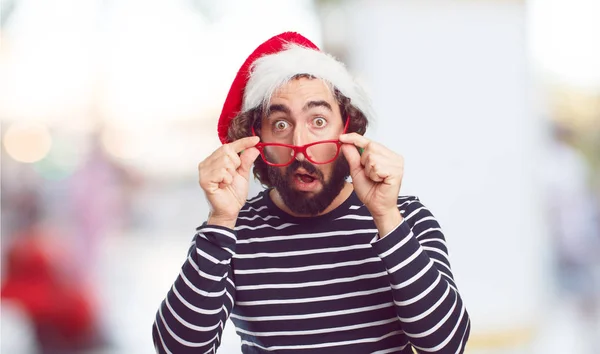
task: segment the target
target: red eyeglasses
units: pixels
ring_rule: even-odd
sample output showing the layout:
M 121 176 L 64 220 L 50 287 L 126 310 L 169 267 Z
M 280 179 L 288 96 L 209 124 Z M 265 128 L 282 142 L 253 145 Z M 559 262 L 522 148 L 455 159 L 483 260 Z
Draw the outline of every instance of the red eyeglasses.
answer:
M 298 153 L 302 153 L 308 161 L 314 164 L 326 164 L 332 162 L 338 157 L 342 143 L 338 140 L 325 140 L 307 144 L 302 146 L 298 146 L 278 143 L 264 143 L 260 142 L 255 146 L 260 152 L 264 162 L 271 166 L 282 167 L 291 164 L 296 157 Z M 342 134 L 346 133 L 350 119 L 348 116 Z M 253 126 L 252 133 L 256 136 Z

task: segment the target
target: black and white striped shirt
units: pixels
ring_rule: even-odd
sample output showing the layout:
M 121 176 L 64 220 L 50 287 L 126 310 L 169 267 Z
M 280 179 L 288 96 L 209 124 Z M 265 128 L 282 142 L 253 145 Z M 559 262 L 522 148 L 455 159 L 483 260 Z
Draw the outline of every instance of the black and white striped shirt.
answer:
M 240 337 L 243 353 L 412 353 L 413 346 L 417 352 L 462 353 L 469 335 L 470 323 L 467 312 L 453 280 L 445 239 L 438 223 L 427 208 L 415 197 L 398 197 L 398 206 L 405 219 L 397 228 L 379 240 L 372 216 L 354 193 L 340 206 L 326 215 L 308 218 L 293 217 L 277 208 L 265 190 L 248 202 L 241 210 L 234 230 L 204 224 L 198 228 L 181 272 L 159 308 L 153 328 L 153 338 L 157 353 L 213 353 L 218 349 L 226 319 L 231 318 Z

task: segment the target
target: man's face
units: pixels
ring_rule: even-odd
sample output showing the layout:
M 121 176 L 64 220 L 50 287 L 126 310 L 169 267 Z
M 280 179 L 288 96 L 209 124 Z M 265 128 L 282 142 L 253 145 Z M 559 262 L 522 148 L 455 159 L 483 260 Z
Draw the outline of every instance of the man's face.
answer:
M 325 140 L 337 140 L 344 129 L 338 105 L 329 87 L 320 79 L 298 78 L 290 81 L 273 94 L 267 112 L 261 123 L 261 141 L 265 143 L 280 143 L 298 146 Z M 341 153 L 334 162 L 326 164 L 312 164 L 300 152 L 289 166 L 281 167 L 268 166 L 269 178 L 287 206 L 293 212 L 304 215 L 315 215 L 327 208 L 342 189 L 349 172 L 348 164 Z M 313 160 L 319 157 L 313 155 Z

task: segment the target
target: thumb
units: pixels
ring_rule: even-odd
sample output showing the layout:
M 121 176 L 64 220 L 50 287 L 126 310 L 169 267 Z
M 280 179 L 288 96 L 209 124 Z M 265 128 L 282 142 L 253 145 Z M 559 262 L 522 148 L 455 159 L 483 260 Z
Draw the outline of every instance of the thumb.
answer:
M 238 169 L 238 173 L 246 179 L 250 178 L 249 177 L 249 173 L 253 163 L 260 154 L 259 150 L 254 147 L 246 149 L 241 153 L 240 157 L 241 163 Z
M 341 147 L 343 153 L 349 165 L 351 176 L 353 176 L 359 171 L 363 169 L 361 162 L 361 157 L 355 145 L 351 144 L 343 144 Z

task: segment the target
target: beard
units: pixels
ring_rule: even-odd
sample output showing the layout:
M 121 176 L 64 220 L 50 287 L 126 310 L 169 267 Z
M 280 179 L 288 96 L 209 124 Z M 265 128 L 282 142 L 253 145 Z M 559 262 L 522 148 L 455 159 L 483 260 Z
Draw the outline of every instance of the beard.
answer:
M 313 216 L 317 215 L 326 209 L 338 195 L 344 187 L 346 180 L 350 173 L 349 166 L 344 156 L 340 154 L 340 156 L 335 160 L 330 179 L 325 181 L 323 173 L 312 164 L 305 160 L 301 161 L 295 160 L 286 168 L 284 174 L 278 167 L 267 166 L 267 173 L 272 185 L 278 192 L 284 203 L 293 213 Z M 295 173 L 299 168 L 303 168 L 318 179 L 322 186 L 321 191 L 311 196 L 308 192 L 295 190 L 291 186 L 290 181 L 294 178 Z

